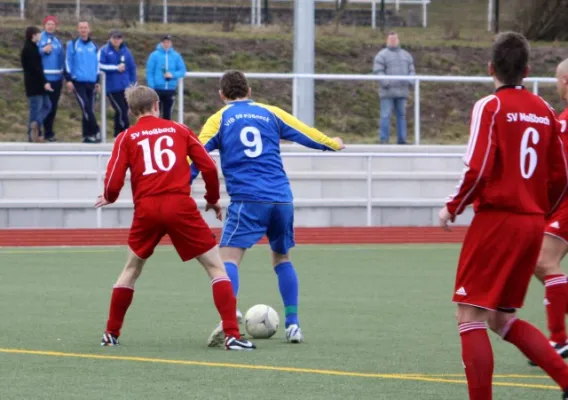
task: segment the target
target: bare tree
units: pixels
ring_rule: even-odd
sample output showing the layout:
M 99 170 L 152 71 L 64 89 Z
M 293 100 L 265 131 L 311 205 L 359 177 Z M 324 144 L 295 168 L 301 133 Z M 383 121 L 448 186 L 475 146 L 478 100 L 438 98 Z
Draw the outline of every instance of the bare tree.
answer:
M 342 19 L 345 13 L 349 3 L 349 0 L 337 0 L 337 7 L 335 16 L 334 20 L 335 28 L 334 32 L 336 35 L 339 31 L 339 27 Z
M 516 29 L 524 33 L 527 38 L 531 40 L 546 40 L 550 41 L 557 40 L 564 40 L 568 39 L 568 8 L 568 0 L 519 0 L 517 10 Z

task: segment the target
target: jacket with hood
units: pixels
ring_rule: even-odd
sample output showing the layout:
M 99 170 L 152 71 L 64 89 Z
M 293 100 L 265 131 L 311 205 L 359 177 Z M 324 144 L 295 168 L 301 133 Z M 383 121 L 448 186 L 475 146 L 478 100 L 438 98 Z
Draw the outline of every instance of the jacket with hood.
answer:
M 109 42 L 100 49 L 98 55 L 99 69 L 105 73 L 106 77 L 106 89 L 107 93 L 114 93 L 123 91 L 130 86 L 136 83 L 136 66 L 132 55 L 125 43 L 122 43 L 118 50 L 115 49 L 110 42 Z M 126 68 L 122 73 L 118 71 L 118 66 L 122 63 L 124 63 Z
M 158 90 L 175 91 L 178 79 L 183 78 L 187 71 L 185 64 L 181 55 L 172 48 L 171 48 L 166 51 L 160 43 L 155 50 L 150 56 L 147 62 L 146 69 L 146 78 L 148 86 L 153 89 Z M 173 76 L 173 78 L 167 80 L 164 76 L 165 72 L 170 72 Z

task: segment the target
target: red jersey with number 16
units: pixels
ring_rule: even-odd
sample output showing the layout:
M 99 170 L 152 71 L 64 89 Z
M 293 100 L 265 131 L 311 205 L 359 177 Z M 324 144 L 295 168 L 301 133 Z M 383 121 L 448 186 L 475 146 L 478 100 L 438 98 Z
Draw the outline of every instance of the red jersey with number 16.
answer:
M 545 214 L 555 207 L 563 196 L 567 185 L 567 166 L 560 133 L 564 127 L 555 119 L 555 113 L 542 98 L 531 93 L 521 86 L 503 86 L 493 95 L 487 96 L 476 103 L 472 112 L 469 143 L 464 157 L 465 169 L 455 194 L 450 197 L 446 205 L 451 215 L 459 215 L 469 204 L 474 203 L 475 211 L 496 210 L 520 214 Z
M 187 161 L 188 155 L 202 173 L 206 188 L 205 200 L 209 203 L 215 204 L 219 199 L 219 180 L 216 165 L 194 133 L 183 125 L 151 116 L 144 116 L 136 124 L 120 134 L 114 144 L 112 154 L 107 166 L 104 188 L 104 198 L 111 203 L 116 201 L 123 186 L 127 170 L 130 169 L 133 198 L 135 203 L 142 198 L 152 196 L 168 194 L 183 194 L 189 196 L 190 192 L 190 166 Z

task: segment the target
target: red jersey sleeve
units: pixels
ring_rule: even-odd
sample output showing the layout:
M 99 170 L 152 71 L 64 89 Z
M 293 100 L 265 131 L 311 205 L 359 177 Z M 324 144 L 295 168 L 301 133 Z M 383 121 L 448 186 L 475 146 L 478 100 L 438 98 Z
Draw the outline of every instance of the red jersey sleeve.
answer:
M 474 202 L 479 192 L 483 179 L 489 176 L 493 167 L 496 152 L 497 142 L 494 137 L 495 123 L 495 117 L 499 110 L 499 99 L 495 96 L 491 95 L 478 101 L 473 108 L 470 126 L 470 135 L 467 149 L 464 159 L 465 168 L 461 179 L 454 194 L 450 196 L 446 204 L 447 208 L 451 215 L 455 216 L 461 214 L 468 205 Z
M 556 120 L 556 131 L 551 144 L 549 158 L 549 171 L 548 196 L 550 207 L 549 214 L 555 210 L 565 198 L 565 196 L 568 191 L 568 139 L 565 135 L 567 124 L 566 120 Z
M 128 137 L 124 131 L 119 137 L 119 138 L 114 144 L 111 156 L 107 165 L 107 167 L 104 184 L 104 198 L 111 203 L 114 203 L 118 198 L 121 190 L 124 184 L 126 173 L 129 167 L 128 151 L 126 138 Z
M 188 134 L 188 141 L 187 154 L 201 172 L 205 185 L 206 193 L 204 197 L 208 203 L 213 204 L 217 203 L 220 198 L 220 185 L 218 173 L 215 161 L 210 156 L 195 134 L 187 128 L 185 128 Z

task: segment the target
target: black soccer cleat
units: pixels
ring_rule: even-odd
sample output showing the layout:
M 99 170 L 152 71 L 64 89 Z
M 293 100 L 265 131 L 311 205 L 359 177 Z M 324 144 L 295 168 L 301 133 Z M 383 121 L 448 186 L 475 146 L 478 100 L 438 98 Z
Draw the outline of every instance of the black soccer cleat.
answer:
M 561 344 L 563 343 L 558 343 L 550 342 L 551 345 L 561 357 L 565 359 L 568 358 L 568 342 Z M 533 361 L 529 360 L 528 363 L 532 366 L 537 366 Z
M 120 344 L 118 340 L 118 337 L 115 336 L 110 333 L 105 333 L 102 338 L 101 341 L 101 346 L 119 346 Z
M 251 351 L 257 348 L 256 347 L 252 342 L 251 342 L 243 338 L 239 339 L 230 336 L 225 338 L 225 349 L 227 350 L 246 351 Z
M 562 396 L 562 400 L 568 400 L 568 390 L 564 392 Z

